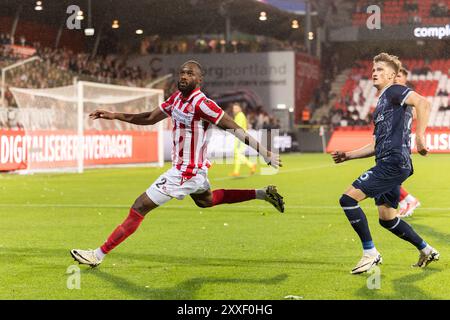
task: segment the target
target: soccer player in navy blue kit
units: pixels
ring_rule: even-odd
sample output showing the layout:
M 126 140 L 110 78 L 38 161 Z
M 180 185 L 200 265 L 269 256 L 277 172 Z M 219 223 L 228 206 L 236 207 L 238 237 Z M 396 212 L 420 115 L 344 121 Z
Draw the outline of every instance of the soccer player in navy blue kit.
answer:
M 425 138 L 425 130 L 428 123 L 430 108 L 430 104 L 425 98 L 403 85 L 394 84 L 395 78 L 401 68 L 401 64 L 397 57 L 382 52 L 373 59 L 372 80 L 379 93 L 378 102 L 373 116 L 374 122 L 374 140 L 371 144 L 356 150 L 348 152 L 335 151 L 331 154 L 336 164 L 350 160 L 375 156 L 376 165 L 358 177 L 340 198 L 340 203 L 349 221 L 361 240 L 363 248 L 363 256 L 350 273 L 355 274 L 366 272 L 376 265 L 382 263 L 382 257 L 376 248 L 372 239 L 365 214 L 358 203 L 368 197 L 374 198 L 379 211 L 379 224 L 402 239 L 409 242 L 419 250 L 419 260 L 413 267 L 425 267 L 431 262 L 439 259 L 439 252 L 429 245 L 415 232 L 411 226 L 397 216 L 397 211 L 401 185 L 413 172 L 410 141 L 412 114 L 411 107 L 415 108 L 417 114 L 416 135 L 417 152 L 424 157 L 427 153 Z

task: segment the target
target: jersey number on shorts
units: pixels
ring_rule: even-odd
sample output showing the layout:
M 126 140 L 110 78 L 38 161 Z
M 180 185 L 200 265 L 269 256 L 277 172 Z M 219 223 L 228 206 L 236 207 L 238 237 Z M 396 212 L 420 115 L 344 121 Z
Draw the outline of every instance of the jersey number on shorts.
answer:
M 359 177 L 360 180 L 365 181 L 369 179 L 371 173 L 372 175 L 373 173 L 373 171 L 368 171 L 366 172 Z
M 155 187 L 161 188 L 161 186 L 165 184 L 167 181 L 167 179 L 166 178 L 162 178 L 161 181 L 155 184 L 157 186 Z

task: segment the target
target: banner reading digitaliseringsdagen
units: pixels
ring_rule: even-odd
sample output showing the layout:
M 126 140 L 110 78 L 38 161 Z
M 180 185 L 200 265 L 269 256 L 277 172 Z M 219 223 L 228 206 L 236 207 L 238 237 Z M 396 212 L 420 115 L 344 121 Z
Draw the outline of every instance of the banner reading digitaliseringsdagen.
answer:
M 10 171 L 28 169 L 46 169 L 76 167 L 80 141 L 78 135 L 74 132 L 60 130 L 56 131 L 34 131 L 0 130 L 0 171 Z M 85 166 L 143 163 L 158 162 L 158 133 L 145 131 L 86 131 L 81 141 L 83 149 L 84 162 Z

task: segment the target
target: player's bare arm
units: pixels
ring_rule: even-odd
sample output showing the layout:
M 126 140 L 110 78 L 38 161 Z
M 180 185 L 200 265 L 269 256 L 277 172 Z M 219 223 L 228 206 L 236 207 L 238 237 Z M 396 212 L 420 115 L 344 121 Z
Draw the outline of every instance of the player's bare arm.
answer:
M 278 154 L 273 153 L 267 150 L 264 146 L 251 136 L 241 127 L 228 115 L 224 113 L 224 115 L 217 125 L 224 130 L 230 129 L 234 130 L 231 132 L 240 140 L 247 145 L 248 145 L 258 152 L 265 160 L 267 164 L 271 165 L 272 167 L 277 168 L 282 166 L 281 160 Z
M 408 97 L 405 102 L 407 104 L 413 106 L 416 111 L 417 116 L 416 129 L 416 141 L 417 149 L 418 153 L 423 156 L 427 155 L 428 151 L 426 146 L 425 135 L 425 131 L 429 121 L 429 117 L 431 108 L 429 101 L 424 97 L 420 95 L 413 91 Z
M 97 110 L 91 113 L 89 116 L 92 120 L 100 119 L 113 120 L 117 120 L 134 124 L 139 125 L 153 125 L 166 118 L 168 116 L 158 108 L 156 108 L 150 112 L 139 113 L 135 114 L 112 112 L 104 110 Z
M 332 152 L 331 155 L 335 163 L 341 163 L 350 160 L 364 158 L 370 157 L 374 155 L 375 153 L 375 143 L 373 142 L 359 149 L 347 152 L 337 151 Z

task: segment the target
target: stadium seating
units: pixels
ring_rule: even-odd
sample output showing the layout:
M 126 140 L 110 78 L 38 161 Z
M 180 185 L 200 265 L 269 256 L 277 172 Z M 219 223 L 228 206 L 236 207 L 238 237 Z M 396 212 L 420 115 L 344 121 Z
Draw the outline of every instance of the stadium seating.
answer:
M 448 9 L 450 8 L 450 1 L 446 0 L 441 1 L 429 0 L 422 0 L 418 1 L 410 0 L 392 0 L 388 1 L 377 1 L 382 4 L 382 23 L 385 25 L 400 25 L 411 24 L 444 25 L 448 23 Z M 358 0 L 355 5 L 355 9 L 352 18 L 352 22 L 353 26 L 365 26 L 368 15 L 366 11 L 367 6 L 373 4 L 369 1 L 365 0 Z M 436 9 L 438 3 L 442 3 L 442 8 Z M 446 17 L 445 14 L 445 7 L 447 10 Z
M 449 73 L 450 67 L 450 60 L 439 59 L 428 62 L 418 59 L 412 60 L 403 60 L 403 65 L 407 67 L 410 72 L 408 76 L 408 80 L 415 91 L 424 96 L 431 102 L 432 108 L 429 122 L 429 126 L 436 127 L 450 127 L 450 77 Z M 345 83 L 341 89 L 341 97 L 334 105 L 335 110 L 342 110 L 345 114 L 349 108 L 354 109 L 359 112 L 359 118 L 367 120 L 369 115 L 374 108 L 377 101 L 376 89 L 374 88 L 370 79 L 371 65 L 371 61 L 358 61 L 351 71 Z
M 38 48 L 37 55 L 42 58 L 43 62 L 34 62 L 12 70 L 6 73 L 6 101 L 8 106 L 16 106 L 8 87 L 35 88 L 45 88 L 69 85 L 73 84 L 73 79 L 76 77 L 81 80 L 123 85 L 143 87 L 155 79 L 138 68 L 128 67 L 121 59 L 117 59 L 110 56 L 106 57 L 102 57 L 90 58 L 88 53 L 74 53 L 70 50 L 62 49 Z M 10 65 L 21 59 L 6 45 L 0 45 L 0 68 Z

